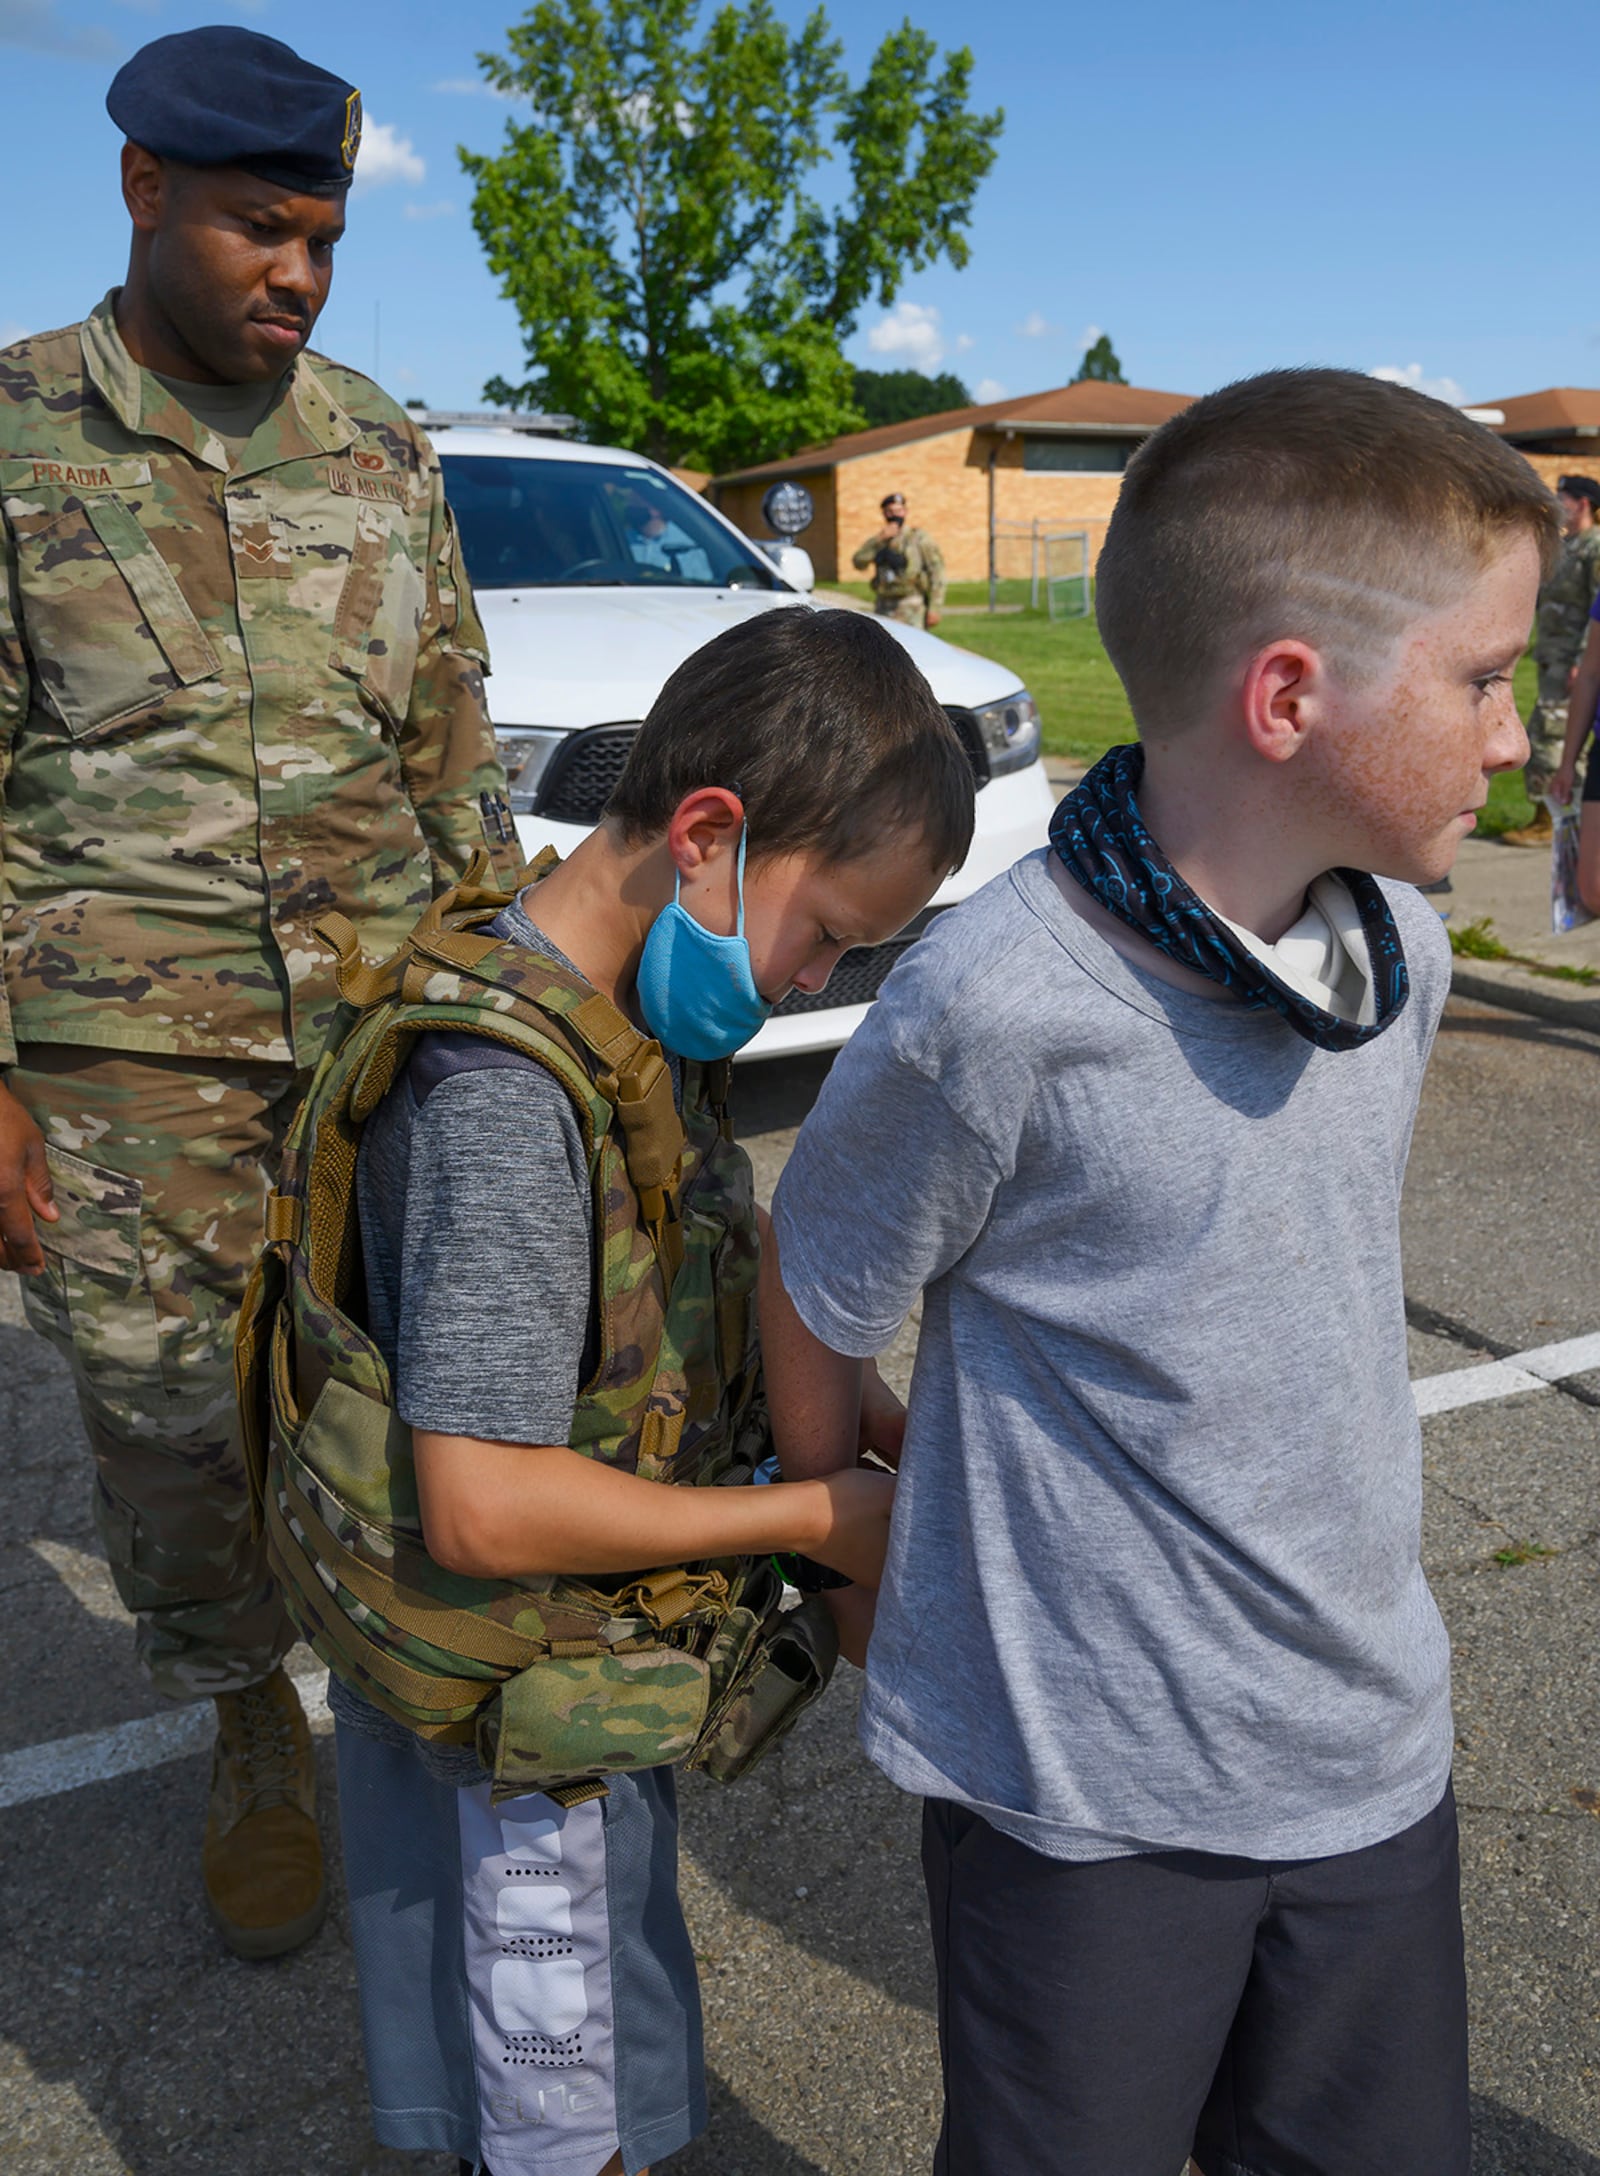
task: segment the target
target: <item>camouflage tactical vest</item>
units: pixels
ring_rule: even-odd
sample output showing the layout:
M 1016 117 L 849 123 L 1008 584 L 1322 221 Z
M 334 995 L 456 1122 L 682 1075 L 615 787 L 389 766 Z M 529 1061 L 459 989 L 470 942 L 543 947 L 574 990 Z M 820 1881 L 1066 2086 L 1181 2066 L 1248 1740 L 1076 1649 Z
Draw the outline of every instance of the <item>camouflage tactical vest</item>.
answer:
M 237 1341 L 239 1397 L 253 1496 L 272 1566 L 300 1630 L 330 1668 L 381 1709 L 429 1739 L 476 1746 L 501 1798 L 539 1789 L 570 1801 L 602 1791 L 605 1773 L 682 1762 L 727 1780 L 743 1772 L 824 1686 L 836 1653 L 831 1618 L 815 1599 L 784 1611 L 784 1586 L 768 1559 L 734 1559 L 620 1575 L 483 1580 L 446 1572 L 426 1553 L 409 1430 L 394 1410 L 389 1370 L 366 1328 L 354 1175 L 361 1131 L 423 1031 L 488 1035 L 542 1065 L 571 1096 L 589 1156 L 597 1266 L 600 1358 L 576 1405 L 571 1447 L 647 1479 L 693 1486 L 745 1485 L 768 1448 L 752 1317 L 757 1251 L 751 1172 L 725 1120 L 729 1067 L 686 1067 L 681 1119 L 662 1051 L 580 978 L 540 955 L 481 933 L 513 894 L 485 888 L 486 857 L 477 857 L 460 886 L 430 907 L 400 950 L 378 967 L 363 963 L 351 925 L 332 915 L 318 929 L 340 951 L 342 1006 L 289 1138 Z

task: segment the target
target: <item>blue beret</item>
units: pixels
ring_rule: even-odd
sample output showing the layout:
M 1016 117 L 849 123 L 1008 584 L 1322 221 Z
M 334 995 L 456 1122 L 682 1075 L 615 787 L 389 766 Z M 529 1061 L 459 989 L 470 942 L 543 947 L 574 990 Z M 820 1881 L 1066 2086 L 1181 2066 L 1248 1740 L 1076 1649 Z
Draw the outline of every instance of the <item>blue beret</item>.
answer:
M 301 193 L 331 194 L 348 186 L 353 176 L 362 123 L 360 91 L 333 74 L 306 61 L 284 43 L 241 27 L 213 26 L 165 36 L 142 47 L 115 76 L 105 99 L 110 117 L 128 138 L 159 156 L 195 166 L 233 166 Z

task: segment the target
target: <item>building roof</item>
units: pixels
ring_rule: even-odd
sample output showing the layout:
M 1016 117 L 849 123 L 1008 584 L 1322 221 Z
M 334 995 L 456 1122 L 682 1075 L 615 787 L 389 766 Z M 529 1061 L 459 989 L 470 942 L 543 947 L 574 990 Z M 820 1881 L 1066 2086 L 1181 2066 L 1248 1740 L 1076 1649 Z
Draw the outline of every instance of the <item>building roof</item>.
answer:
M 1493 427 L 1508 438 L 1600 433 L 1600 388 L 1552 388 L 1481 404 L 1501 411 L 1504 421 Z
M 959 408 L 841 436 L 828 444 L 804 448 L 783 459 L 723 474 L 716 481 L 726 483 L 806 473 L 962 429 L 1110 432 L 1145 435 L 1192 403 L 1194 396 L 1095 381 L 1082 381 L 1042 392 Z

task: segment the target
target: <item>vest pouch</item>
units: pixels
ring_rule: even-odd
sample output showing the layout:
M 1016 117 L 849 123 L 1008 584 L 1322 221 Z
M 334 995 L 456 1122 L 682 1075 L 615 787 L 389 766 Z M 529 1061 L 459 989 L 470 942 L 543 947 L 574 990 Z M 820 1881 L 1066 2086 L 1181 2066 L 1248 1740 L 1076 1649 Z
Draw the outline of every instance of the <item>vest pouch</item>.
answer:
M 689 1765 L 724 1783 L 740 1779 L 793 1725 L 805 1708 L 827 1687 L 838 1656 L 837 1635 L 830 1612 L 818 1597 L 805 1597 L 794 1610 L 781 1610 L 782 1585 L 769 1565 L 761 1565 L 765 1576 L 745 1589 L 748 1605 L 732 1612 L 707 1657 L 717 1689 L 711 1714 Z
M 661 1645 L 626 1654 L 548 1655 L 505 1681 L 478 1719 L 478 1755 L 494 1778 L 494 1801 L 597 1776 L 679 1763 L 691 1752 L 705 1722 L 711 1683 L 707 1662 L 675 1646 Z

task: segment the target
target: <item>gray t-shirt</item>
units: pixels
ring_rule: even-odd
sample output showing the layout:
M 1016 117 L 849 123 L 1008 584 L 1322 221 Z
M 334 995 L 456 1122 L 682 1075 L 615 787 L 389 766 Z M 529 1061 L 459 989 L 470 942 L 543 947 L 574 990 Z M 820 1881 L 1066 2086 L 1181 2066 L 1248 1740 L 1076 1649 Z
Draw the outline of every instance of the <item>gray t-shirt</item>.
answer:
M 1387 1033 L 1349 1053 L 1318 1051 L 1272 1013 L 1197 996 L 1140 972 L 1067 905 L 1038 853 L 986 887 L 915 946 L 835 1065 L 777 1189 L 774 1211 L 784 1282 L 807 1325 L 835 1351 L 878 1352 L 926 1290 L 906 1449 L 862 1712 L 866 1751 L 904 1789 L 961 1801 L 1037 1851 L 1072 1860 L 1175 1847 L 1271 1858 L 1342 1853 L 1396 1834 L 1438 1802 L 1451 1761 L 1447 1640 L 1419 1563 L 1421 1440 L 1409 1385 L 1398 1235 L 1400 1189 L 1422 1073 L 1449 984 L 1449 951 L 1436 915 L 1409 887 L 1385 885 L 1411 965 L 1412 1001 Z
M 431 1033 L 418 1039 L 407 1067 L 366 1125 L 358 1158 L 357 1184 L 371 1333 L 391 1368 L 397 1412 L 411 1427 L 535 1445 L 567 1443 L 594 1313 L 592 1209 L 583 1136 L 569 1095 L 544 1068 L 481 1036 Z M 493 929 L 570 967 L 515 903 Z
M 576 1397 L 591 1368 L 596 1336 L 591 1196 L 582 1135 L 570 1097 L 541 1066 L 479 1036 L 444 1033 L 419 1036 L 408 1064 L 365 1126 L 357 1164 L 357 1197 L 365 1262 L 369 1330 L 390 1367 L 399 1415 L 414 1427 L 521 1444 L 568 1443 Z M 472 1751 L 429 1746 L 334 1678 L 329 1703 L 342 1723 L 390 1743 L 414 1747 L 431 1772 L 451 1784 L 474 1784 L 484 1773 Z M 572 966 L 530 921 L 519 899 L 500 913 L 490 931 Z

